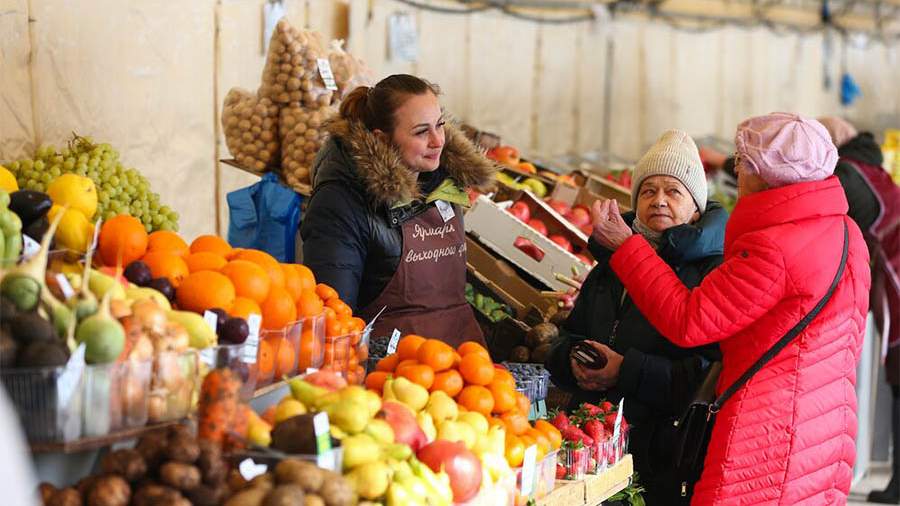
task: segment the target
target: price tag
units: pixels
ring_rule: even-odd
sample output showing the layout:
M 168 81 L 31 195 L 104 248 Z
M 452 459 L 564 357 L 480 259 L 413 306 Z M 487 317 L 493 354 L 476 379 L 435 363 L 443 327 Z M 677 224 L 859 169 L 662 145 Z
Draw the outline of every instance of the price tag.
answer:
M 305 373 L 308 374 L 312 374 L 318 371 L 319 369 L 314 367 L 310 367 L 306 369 Z
M 248 458 L 239 463 L 239 472 L 245 480 L 249 481 L 267 472 L 267 466 L 264 464 L 256 464 L 252 459 Z
M 243 353 L 244 353 L 244 362 L 252 364 L 252 363 L 256 363 L 259 344 L 259 332 L 261 321 L 261 316 L 257 314 L 250 314 L 247 320 L 249 330 L 249 334 L 245 342 Z
M 204 311 L 204 319 L 209 327 L 215 332 L 217 331 L 218 319 L 218 315 L 210 310 Z
M 23 259 L 30 259 L 39 252 L 40 248 L 40 243 L 28 236 L 23 234 L 23 246 L 22 255 Z
M 455 216 L 455 212 L 452 205 L 442 200 L 437 200 L 435 203 L 438 210 L 442 218 L 445 223 L 447 222 Z
M 624 398 L 622 398 L 619 403 L 616 417 L 614 425 L 613 436 L 614 445 L 618 446 L 618 445 L 623 417 Z
M 326 412 L 320 412 L 314 416 L 313 420 L 314 432 L 316 439 L 317 455 L 321 457 L 326 454 L 331 454 L 331 446 L 330 425 L 328 416 Z
M 85 367 L 85 357 L 86 345 L 82 342 L 72 354 L 67 363 L 63 372 L 58 379 L 58 394 L 60 407 L 64 407 L 68 405 L 69 401 L 81 382 Z
M 64 301 L 66 301 L 75 295 L 74 290 L 67 278 L 61 273 L 57 273 L 55 278 L 63 295 Z
M 522 481 L 521 486 L 521 494 L 524 496 L 529 496 L 533 493 L 536 467 L 537 448 L 535 444 L 527 448 L 524 453 L 521 476 Z
M 398 329 L 394 329 L 390 340 L 388 344 L 387 353 L 391 354 L 395 353 L 400 339 L 401 335 L 400 331 Z
M 326 89 L 333 91 L 338 90 L 334 76 L 330 65 L 330 61 L 326 58 L 318 58 L 317 62 L 319 73 L 325 85 Z

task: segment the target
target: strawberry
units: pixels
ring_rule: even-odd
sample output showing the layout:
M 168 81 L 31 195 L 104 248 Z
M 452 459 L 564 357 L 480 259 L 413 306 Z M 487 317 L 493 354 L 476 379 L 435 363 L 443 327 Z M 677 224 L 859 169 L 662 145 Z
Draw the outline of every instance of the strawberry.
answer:
M 556 467 L 555 479 L 559 480 L 564 479 L 566 475 L 566 469 L 563 465 L 558 463 Z
M 580 442 L 585 446 L 593 446 L 593 439 L 582 431 L 582 430 L 574 426 L 570 426 L 562 431 L 561 430 L 563 438 L 567 441 Z
M 583 431 L 596 442 L 599 442 L 607 438 L 607 433 L 606 429 L 601 421 L 597 419 L 591 419 L 583 426 Z
M 588 403 L 582 403 L 580 409 L 586 413 L 587 417 L 594 417 L 602 414 L 603 410 L 598 406 Z
M 615 422 L 617 414 L 614 412 L 608 414 L 603 418 L 603 422 L 606 427 L 608 431 L 612 432 L 614 430 Z
M 612 411 L 615 407 L 611 402 L 607 401 L 603 401 L 599 406 L 602 411 L 606 413 Z
M 561 431 L 570 426 L 571 426 L 571 422 L 565 412 L 560 411 L 553 417 L 550 423 L 556 428 Z

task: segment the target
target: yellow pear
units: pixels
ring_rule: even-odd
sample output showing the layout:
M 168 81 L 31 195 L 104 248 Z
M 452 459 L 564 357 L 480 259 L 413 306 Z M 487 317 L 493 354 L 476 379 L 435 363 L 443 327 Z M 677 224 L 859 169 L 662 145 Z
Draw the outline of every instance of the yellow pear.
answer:
M 380 419 L 370 420 L 363 432 L 376 440 L 380 444 L 386 445 L 394 443 L 395 439 L 395 435 L 392 427 L 387 421 Z
M 469 411 L 458 416 L 457 421 L 465 423 L 472 427 L 478 435 L 487 434 L 489 428 L 489 424 L 486 418 L 480 413 L 472 411 Z
M 360 497 L 369 500 L 374 500 L 385 494 L 391 483 L 391 471 L 388 465 L 383 462 L 369 462 L 354 469 L 347 477 Z
M 452 441 L 457 441 L 461 442 L 469 449 L 473 448 L 477 439 L 477 435 L 472 427 L 464 422 L 456 421 L 444 421 L 438 428 L 437 439 Z
M 428 443 L 433 442 L 438 434 L 432 416 L 426 411 L 420 411 L 416 417 L 417 423 L 424 433 L 425 433 Z
M 423 409 L 426 405 L 429 399 L 428 391 L 425 388 L 402 377 L 393 380 L 392 388 L 394 393 L 399 401 L 410 407 L 413 411 L 417 412 Z
M 366 390 L 365 395 L 364 401 L 367 406 L 370 417 L 374 418 L 381 409 L 382 401 L 379 395 L 372 391 Z
M 275 422 L 278 423 L 298 415 L 306 414 L 307 412 L 306 406 L 292 397 L 289 396 L 285 398 L 277 405 L 275 413 Z
M 342 465 L 345 470 L 351 469 L 370 462 L 377 462 L 381 457 L 381 450 L 375 439 L 366 434 L 359 434 L 343 438 L 341 445 L 343 450 Z
M 425 409 L 433 418 L 437 425 L 447 420 L 456 420 L 459 412 L 457 404 L 448 394 L 440 390 L 436 390 L 430 394 L 429 400 Z
M 260 419 L 255 419 L 250 421 L 248 428 L 248 439 L 253 443 L 260 446 L 268 447 L 271 443 L 271 428 L 267 423 Z
M 366 426 L 370 419 L 368 411 L 364 405 L 354 401 L 348 400 L 341 400 L 335 403 L 327 405 L 324 410 L 328 413 L 329 420 L 331 424 L 352 435 L 361 432 Z

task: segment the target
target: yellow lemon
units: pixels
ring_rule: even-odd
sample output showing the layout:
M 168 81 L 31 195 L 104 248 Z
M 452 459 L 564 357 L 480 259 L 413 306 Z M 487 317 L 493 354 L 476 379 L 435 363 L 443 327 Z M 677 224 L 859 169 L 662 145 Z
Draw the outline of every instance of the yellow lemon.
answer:
M 94 227 L 85 216 L 80 211 L 73 209 L 67 209 L 60 220 L 55 237 L 58 246 L 79 253 L 85 253 L 91 244 L 93 239 Z M 63 211 L 62 207 L 54 205 L 48 213 L 48 218 L 51 222 L 56 218 L 57 214 Z
M 15 176 L 7 169 L 0 164 L 0 190 L 3 190 L 10 193 L 20 190 L 19 189 Z
M 70 210 L 77 210 L 88 220 L 93 219 L 98 203 L 97 191 L 93 181 L 89 178 L 70 173 L 61 175 L 48 185 L 47 192 L 54 204 L 62 206 L 68 206 Z

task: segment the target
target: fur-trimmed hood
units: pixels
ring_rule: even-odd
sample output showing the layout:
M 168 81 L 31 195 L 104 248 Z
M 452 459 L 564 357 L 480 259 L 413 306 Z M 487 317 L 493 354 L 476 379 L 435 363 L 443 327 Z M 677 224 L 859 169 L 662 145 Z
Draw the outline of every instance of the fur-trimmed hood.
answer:
M 355 166 L 356 177 L 363 186 L 366 194 L 378 205 L 392 206 L 399 202 L 409 202 L 423 197 L 420 191 L 417 174 L 404 164 L 397 149 L 380 140 L 360 122 L 343 119 L 338 117 L 329 121 L 325 127 L 331 138 L 330 143 L 336 138 Z M 496 164 L 481 154 L 459 129 L 448 122 L 445 126 L 445 143 L 441 156 L 441 166 L 459 187 L 488 191 L 495 183 Z M 318 173 L 313 178 L 318 179 Z

